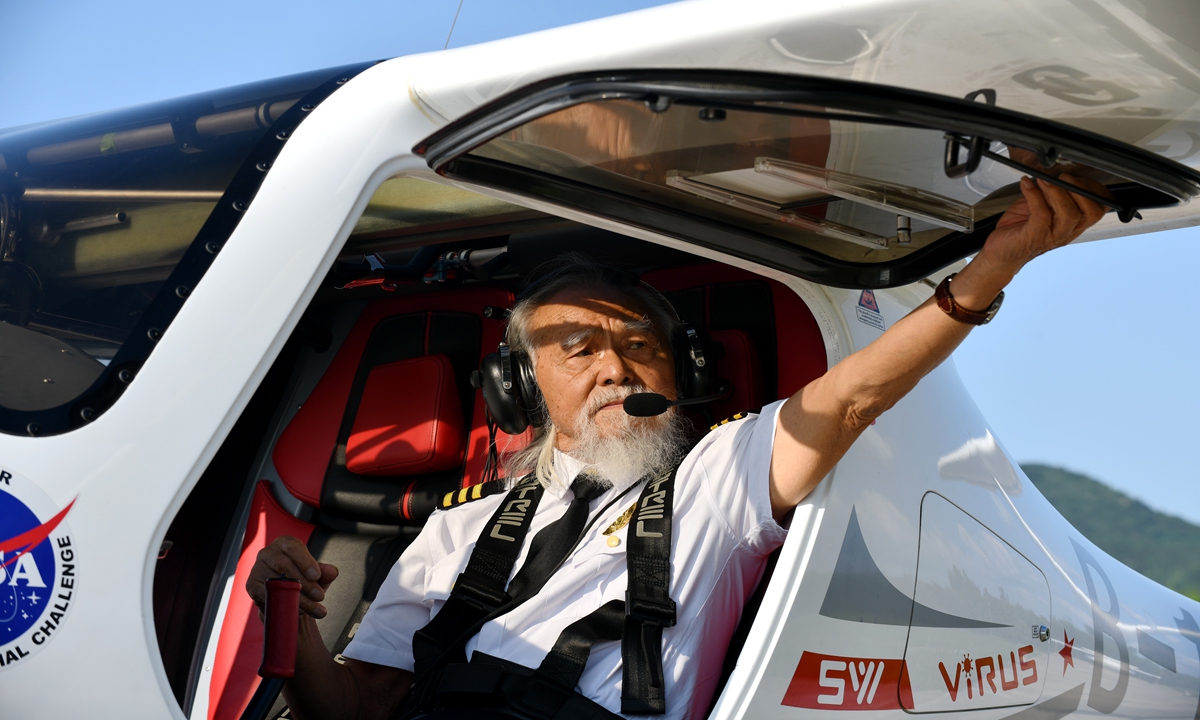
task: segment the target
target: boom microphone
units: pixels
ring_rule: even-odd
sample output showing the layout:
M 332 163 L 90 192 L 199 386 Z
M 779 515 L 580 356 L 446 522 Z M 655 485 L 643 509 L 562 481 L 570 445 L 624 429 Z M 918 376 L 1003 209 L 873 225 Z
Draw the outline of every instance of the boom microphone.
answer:
M 623 402 L 623 409 L 629 415 L 637 417 L 651 417 L 663 414 L 673 407 L 697 405 L 715 401 L 727 396 L 733 390 L 733 386 L 725 386 L 717 393 L 709 395 L 671 401 L 663 395 L 651 392 L 635 393 L 628 396 Z

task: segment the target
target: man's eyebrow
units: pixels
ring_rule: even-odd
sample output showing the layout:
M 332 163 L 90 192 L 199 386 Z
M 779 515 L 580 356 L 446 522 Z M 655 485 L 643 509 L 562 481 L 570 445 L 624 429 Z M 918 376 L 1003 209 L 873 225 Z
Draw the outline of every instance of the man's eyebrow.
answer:
M 572 348 L 585 342 L 600 331 L 595 328 L 586 328 L 574 332 L 564 338 L 560 343 L 561 346 L 564 350 Z M 632 332 L 639 332 L 652 333 L 654 330 L 654 324 L 650 318 L 644 316 L 640 319 L 635 321 L 628 321 L 624 322 L 624 330 Z
M 560 344 L 563 349 L 566 350 L 581 344 L 591 337 L 596 334 L 597 330 L 593 328 L 589 328 L 576 331 L 572 333 L 563 339 Z
M 640 320 L 634 321 L 626 321 L 624 324 L 626 330 L 634 332 L 652 332 L 654 329 L 654 325 L 651 319 L 644 315 Z

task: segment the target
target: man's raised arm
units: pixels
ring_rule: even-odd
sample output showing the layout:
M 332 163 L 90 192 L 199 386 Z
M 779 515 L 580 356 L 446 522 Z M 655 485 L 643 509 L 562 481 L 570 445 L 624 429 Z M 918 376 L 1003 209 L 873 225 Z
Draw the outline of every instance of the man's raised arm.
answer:
M 771 506 L 776 519 L 781 519 L 828 474 L 866 427 L 908 393 L 919 380 L 945 360 L 970 332 L 971 325 L 952 319 L 930 299 L 892 326 L 871 344 L 841 361 L 834 368 L 796 393 L 781 408 L 771 464 Z M 1100 205 L 1049 183 L 1021 178 L 1022 198 L 1006 211 L 974 260 L 955 276 L 951 288 L 955 303 L 969 310 L 984 311 L 1024 265 L 1042 253 L 1069 243 L 1101 218 L 1105 211 Z M 1062 179 L 1106 196 L 1107 190 L 1094 181 L 1063 174 Z

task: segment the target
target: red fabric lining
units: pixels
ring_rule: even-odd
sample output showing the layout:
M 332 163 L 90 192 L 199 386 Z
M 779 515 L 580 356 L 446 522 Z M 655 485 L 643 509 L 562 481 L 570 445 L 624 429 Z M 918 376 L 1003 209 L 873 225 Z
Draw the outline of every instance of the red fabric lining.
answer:
M 315 527 L 291 516 L 276 502 L 266 480 L 256 486 L 240 556 L 235 573 L 231 595 L 219 636 L 210 686 L 209 720 L 237 720 L 246 708 L 260 681 L 257 672 L 262 656 L 263 628 L 257 609 L 245 591 L 245 584 L 259 551 L 281 536 L 291 534 L 306 545 Z
M 452 364 L 446 356 L 438 354 L 419 357 L 377 366 L 370 371 L 346 447 L 346 468 L 357 474 L 391 476 L 419 474 L 447 470 L 462 464 L 465 442 L 462 414 Z
M 771 286 L 774 305 L 778 362 L 778 391 L 780 399 L 790 397 L 810 382 L 825 374 L 828 368 L 823 336 L 815 318 L 804 302 L 795 292 L 778 282 L 768 281 Z
M 443 294 L 391 298 L 372 302 L 363 311 L 326 372 L 277 442 L 273 452 L 274 465 L 285 485 L 294 496 L 313 506 L 319 506 L 321 490 L 359 363 L 372 331 L 380 321 L 395 315 L 432 310 L 481 314 L 484 306 L 510 307 L 513 301 L 512 293 L 498 288 L 479 287 Z M 464 486 L 480 481 L 486 457 L 488 436 L 481 393 L 476 392 L 467 445 L 466 471 L 463 478 Z M 486 354 L 494 351 L 503 338 L 504 322 L 482 318 L 481 354 Z

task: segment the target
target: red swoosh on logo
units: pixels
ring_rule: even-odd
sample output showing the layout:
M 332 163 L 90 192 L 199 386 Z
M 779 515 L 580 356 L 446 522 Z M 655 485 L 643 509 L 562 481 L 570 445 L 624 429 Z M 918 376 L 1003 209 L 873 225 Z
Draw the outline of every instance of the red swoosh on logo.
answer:
M 46 539 L 62 521 L 73 506 L 75 500 L 72 500 L 65 508 L 47 522 L 6 540 L 0 541 L 0 553 L 9 552 L 15 550 L 20 550 L 16 554 L 4 562 L 2 566 L 7 566 L 13 563 L 22 555 L 30 551 Z

